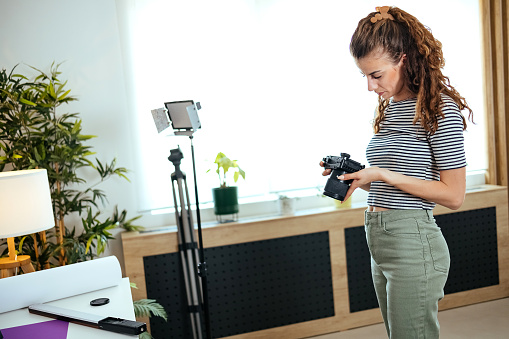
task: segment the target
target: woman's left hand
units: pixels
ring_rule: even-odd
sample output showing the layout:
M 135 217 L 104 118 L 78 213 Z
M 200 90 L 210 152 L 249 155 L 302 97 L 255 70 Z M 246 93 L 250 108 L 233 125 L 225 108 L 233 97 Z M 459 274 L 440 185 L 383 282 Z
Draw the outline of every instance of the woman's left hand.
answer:
M 381 171 L 383 170 L 378 167 L 370 167 L 364 169 L 357 172 L 344 174 L 337 177 L 340 180 L 353 180 L 347 193 L 343 201 L 346 201 L 352 194 L 359 187 L 367 191 L 369 191 L 370 186 L 371 182 L 381 180 Z

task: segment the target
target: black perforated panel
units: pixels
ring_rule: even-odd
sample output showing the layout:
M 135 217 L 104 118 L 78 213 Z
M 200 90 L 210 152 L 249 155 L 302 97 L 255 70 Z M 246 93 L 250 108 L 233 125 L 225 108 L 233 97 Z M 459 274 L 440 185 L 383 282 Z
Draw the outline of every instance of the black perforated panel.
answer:
M 446 294 L 475 289 L 499 284 L 496 208 L 492 207 L 488 208 L 436 216 L 437 223 L 441 228 L 444 235 L 448 243 L 451 257 L 451 265 L 449 277 L 445 289 Z
M 145 279 L 148 299 L 156 299 L 165 309 L 168 314 L 168 320 L 166 323 L 161 317 L 153 317 L 150 319 L 151 329 L 151 333 L 154 338 L 191 338 L 192 336 L 190 319 L 187 310 L 187 304 L 180 261 L 180 257 L 178 253 L 169 253 L 161 255 L 144 257 Z
M 334 316 L 334 309 L 329 241 L 328 231 L 310 234 L 211 248 L 205 250 L 208 267 L 209 298 L 212 333 L 213 337 L 222 337 Z M 168 323 L 155 318 L 151 320 L 152 335 L 157 338 L 187 338 L 190 334 L 188 330 L 189 324 L 185 311 L 184 286 L 180 277 L 180 266 L 177 253 L 144 257 L 147 292 L 147 297 L 158 300 L 170 313 Z
M 345 228 L 345 243 L 347 263 L 348 288 L 350 307 L 350 312 L 355 312 L 379 307 L 371 277 L 370 260 L 370 254 L 367 245 L 364 226 Z
M 480 209 L 435 216 L 437 223 L 441 228 L 449 247 L 451 258 L 451 267 L 448 280 L 444 289 L 446 294 L 475 289 L 499 284 L 498 265 L 498 254 L 496 220 L 496 207 Z M 350 311 L 354 312 L 379 307 L 372 282 L 370 270 L 370 257 L 365 238 L 364 226 L 345 229 L 345 242 L 347 261 L 348 278 L 350 305 Z

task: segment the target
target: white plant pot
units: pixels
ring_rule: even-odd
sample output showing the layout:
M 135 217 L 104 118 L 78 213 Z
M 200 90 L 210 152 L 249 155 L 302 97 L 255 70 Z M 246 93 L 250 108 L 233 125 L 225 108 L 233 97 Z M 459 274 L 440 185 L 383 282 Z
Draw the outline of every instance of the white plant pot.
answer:
M 285 198 L 283 199 L 279 199 L 279 214 L 285 216 L 290 215 L 294 215 L 296 211 L 296 206 L 295 199 L 289 198 Z

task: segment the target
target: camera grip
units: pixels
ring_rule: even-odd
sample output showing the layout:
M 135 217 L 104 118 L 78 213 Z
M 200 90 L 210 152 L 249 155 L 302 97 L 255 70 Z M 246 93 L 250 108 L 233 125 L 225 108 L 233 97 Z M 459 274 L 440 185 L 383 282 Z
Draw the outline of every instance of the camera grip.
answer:
M 333 198 L 337 200 L 343 201 L 350 186 L 353 180 L 341 180 L 336 177 L 348 173 L 347 171 L 340 169 L 334 169 L 331 174 L 325 185 L 323 195 Z
M 347 171 L 342 169 L 336 169 L 332 171 L 331 176 L 331 177 L 333 176 L 340 182 L 349 185 L 354 181 L 352 180 L 343 180 L 337 179 L 337 177 L 342 175 L 350 173 L 350 172 Z

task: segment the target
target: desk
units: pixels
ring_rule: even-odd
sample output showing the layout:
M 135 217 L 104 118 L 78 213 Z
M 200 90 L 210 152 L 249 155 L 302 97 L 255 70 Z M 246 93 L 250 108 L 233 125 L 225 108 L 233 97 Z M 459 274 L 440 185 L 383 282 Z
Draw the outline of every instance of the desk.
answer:
M 132 303 L 131 289 L 128 278 L 123 278 L 118 286 L 103 289 L 47 303 L 47 304 L 77 311 L 107 316 L 111 316 L 131 320 L 135 320 L 134 311 Z M 0 314 L 0 329 L 38 323 L 53 320 L 53 319 L 29 313 L 27 308 L 17 310 Z M 89 339 L 94 337 L 103 339 L 118 339 L 137 338 L 137 336 L 125 335 L 92 328 L 77 324 L 69 323 L 67 335 L 67 339 Z M 110 299 L 109 303 L 103 306 L 90 306 L 90 301 L 102 297 L 106 297 Z

